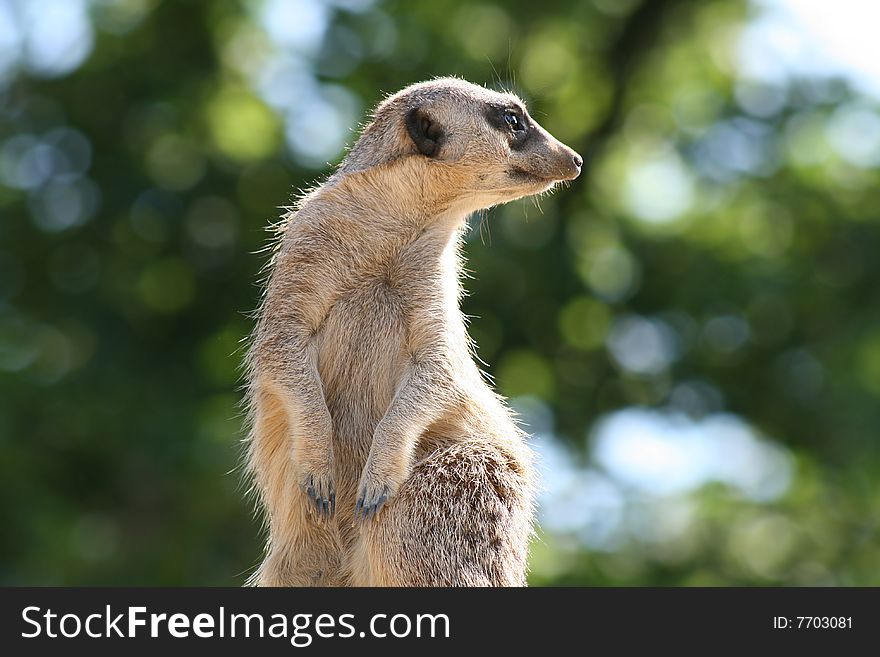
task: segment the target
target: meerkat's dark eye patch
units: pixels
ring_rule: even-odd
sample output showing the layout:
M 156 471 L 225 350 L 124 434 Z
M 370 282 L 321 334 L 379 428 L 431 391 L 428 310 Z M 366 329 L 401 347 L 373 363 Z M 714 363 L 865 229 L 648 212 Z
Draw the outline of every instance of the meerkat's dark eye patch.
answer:
M 437 156 L 445 140 L 445 130 L 420 107 L 416 107 L 408 111 L 406 118 L 406 126 L 409 134 L 420 153 L 429 157 Z
M 515 150 L 520 149 L 528 139 L 530 132 L 530 122 L 524 110 L 517 106 L 501 105 L 490 105 L 487 109 L 486 115 L 490 124 L 498 130 L 508 135 L 511 141 L 511 147 Z

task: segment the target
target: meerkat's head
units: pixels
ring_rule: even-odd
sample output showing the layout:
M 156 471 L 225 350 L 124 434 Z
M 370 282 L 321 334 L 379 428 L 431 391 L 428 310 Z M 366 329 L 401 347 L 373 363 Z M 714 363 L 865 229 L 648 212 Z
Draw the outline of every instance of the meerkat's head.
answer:
M 530 116 L 522 100 L 510 93 L 500 93 L 454 78 L 442 78 L 413 85 L 389 97 L 376 108 L 372 122 L 367 126 L 342 166 L 343 170 L 362 170 L 382 164 L 401 161 L 415 165 L 408 169 L 420 178 L 418 184 L 424 189 L 433 185 L 461 199 L 472 210 L 547 191 L 560 182 L 574 179 L 581 173 L 582 159 L 576 152 L 553 137 Z

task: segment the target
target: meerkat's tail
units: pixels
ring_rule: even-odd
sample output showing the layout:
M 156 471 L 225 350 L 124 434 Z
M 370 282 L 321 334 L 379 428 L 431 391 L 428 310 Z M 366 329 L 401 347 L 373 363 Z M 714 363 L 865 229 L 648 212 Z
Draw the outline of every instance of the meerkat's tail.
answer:
M 528 545 L 533 531 L 534 501 L 534 480 L 529 459 L 525 454 L 493 441 L 464 440 L 439 449 L 419 463 L 399 491 L 394 501 L 367 528 L 363 546 L 369 584 L 380 586 L 524 586 L 526 582 Z

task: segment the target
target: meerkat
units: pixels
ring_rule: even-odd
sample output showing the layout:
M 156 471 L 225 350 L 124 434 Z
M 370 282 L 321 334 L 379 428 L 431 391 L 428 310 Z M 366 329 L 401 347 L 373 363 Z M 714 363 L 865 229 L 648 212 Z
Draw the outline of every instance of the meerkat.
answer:
M 460 247 L 469 215 L 478 210 L 546 191 L 579 175 L 583 159 L 533 121 L 521 99 L 451 77 L 411 85 L 381 102 L 340 166 L 325 182 L 304 195 L 282 219 L 246 364 L 249 419 L 247 463 L 268 527 L 266 555 L 249 583 L 268 586 L 523 586 L 526 580 L 528 543 L 533 530 L 535 479 L 530 448 L 503 399 L 494 393 L 477 366 L 459 303 L 462 292 Z

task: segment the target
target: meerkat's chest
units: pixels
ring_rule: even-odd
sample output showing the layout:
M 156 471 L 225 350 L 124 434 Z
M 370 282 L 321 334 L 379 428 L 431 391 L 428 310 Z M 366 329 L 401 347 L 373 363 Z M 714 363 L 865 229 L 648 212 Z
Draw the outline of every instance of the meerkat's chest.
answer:
M 365 421 L 379 421 L 393 398 L 407 360 L 408 315 L 406 304 L 398 292 L 382 281 L 366 281 L 341 297 L 335 302 L 316 336 L 319 373 L 331 414 L 349 418 L 356 416 Z

